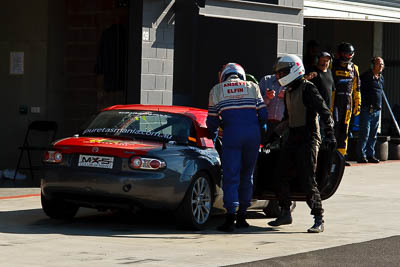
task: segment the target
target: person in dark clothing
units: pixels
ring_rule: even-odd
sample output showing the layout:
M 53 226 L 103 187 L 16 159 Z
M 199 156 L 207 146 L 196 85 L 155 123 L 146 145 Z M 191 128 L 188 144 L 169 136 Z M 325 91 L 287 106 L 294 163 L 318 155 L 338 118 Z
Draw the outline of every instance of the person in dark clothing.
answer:
M 332 74 L 331 70 L 329 68 L 331 60 L 331 55 L 327 52 L 321 52 L 318 56 L 318 62 L 316 66 L 312 67 L 306 78 L 312 82 L 316 86 L 324 100 L 326 104 L 330 109 L 332 100 L 332 93 L 335 89 L 335 85 Z
M 306 43 L 306 46 L 304 60 L 304 66 L 307 73 L 308 73 L 310 69 L 316 65 L 318 61 L 318 55 L 320 51 L 320 44 L 318 41 L 314 40 L 311 40 Z
M 352 116 L 359 116 L 361 106 L 360 85 L 358 66 L 352 62 L 355 52 L 353 45 L 349 43 L 343 42 L 337 47 L 337 55 L 332 65 L 332 73 L 335 84 L 335 91 L 332 92 L 332 102 L 333 107 L 332 111 L 335 122 L 335 134 L 337 141 L 337 149 L 344 157 L 347 152 L 348 136 L 348 132 L 350 121 Z M 346 167 L 351 165 L 346 161 Z
M 384 67 L 384 60 L 380 57 L 374 57 L 371 61 L 372 67 L 373 68 L 361 75 L 361 96 L 362 100 L 360 116 L 360 128 L 358 141 L 357 145 L 358 163 L 379 163 L 379 159 L 375 158 L 375 147 L 377 136 L 377 132 L 379 124 L 379 120 L 382 107 L 382 97 L 384 85 L 384 78 L 382 74 Z
M 278 226 L 292 223 L 292 219 L 290 209 L 291 204 L 289 183 L 291 178 L 290 173 L 294 166 L 297 175 L 302 181 L 303 188 L 307 196 L 307 203 L 311 209 L 311 214 L 314 215 L 314 223 L 312 227 L 308 229 L 308 232 L 317 233 L 324 231 L 323 211 L 320 193 L 317 187 L 316 178 L 317 158 L 319 147 L 321 143 L 320 129 L 318 115 L 320 116 L 320 120 L 324 122 L 325 141 L 329 144 L 331 151 L 336 150 L 336 141 L 333 129 L 333 120 L 330 111 L 315 85 L 303 78 L 305 71 L 301 59 L 294 55 L 286 55 L 279 60 L 277 64 L 277 71 L 280 77 L 279 81 L 281 85 L 287 87 L 285 98 L 285 111 L 284 122 L 276 128 L 275 133 L 280 136 L 279 130 L 288 127 L 288 137 L 283 147 L 280 161 L 278 168 L 281 172 L 279 181 L 278 196 L 281 213 L 277 219 L 268 223 L 270 226 Z

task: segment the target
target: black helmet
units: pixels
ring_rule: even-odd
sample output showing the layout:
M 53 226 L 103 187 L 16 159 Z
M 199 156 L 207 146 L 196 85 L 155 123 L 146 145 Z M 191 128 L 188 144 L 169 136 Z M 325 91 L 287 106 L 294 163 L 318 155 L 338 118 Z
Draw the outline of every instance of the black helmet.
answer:
M 352 44 L 346 42 L 342 42 L 338 47 L 337 49 L 339 56 L 340 59 L 346 62 L 350 62 L 352 59 L 354 55 L 355 50 Z

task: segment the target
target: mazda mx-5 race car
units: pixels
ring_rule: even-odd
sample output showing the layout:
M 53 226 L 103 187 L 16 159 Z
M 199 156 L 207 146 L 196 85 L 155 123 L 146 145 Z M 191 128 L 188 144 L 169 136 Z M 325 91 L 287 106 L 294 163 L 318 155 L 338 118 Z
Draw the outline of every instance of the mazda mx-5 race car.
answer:
M 44 156 L 45 170 L 41 183 L 41 199 L 43 211 L 50 217 L 57 219 L 68 219 L 74 217 L 80 207 L 94 208 L 99 210 L 149 208 L 167 209 L 175 213 L 179 224 L 198 229 L 204 228 L 213 212 L 223 211 L 222 194 L 222 172 L 219 153 L 220 144 L 217 140 L 215 147 L 212 140 L 208 139 L 206 126 L 207 110 L 188 107 L 153 105 L 119 105 L 107 108 L 100 112 L 88 126 L 77 135 L 54 142 Z M 279 153 L 279 149 L 261 149 L 255 177 L 254 206 L 268 210 L 268 200 L 276 200 L 273 188 L 273 177 L 275 162 Z M 322 149 L 320 153 L 318 179 L 322 198 L 326 199 L 334 194 L 342 178 L 344 167 L 344 160 L 337 152 L 330 156 Z M 292 187 L 292 200 L 305 201 L 305 194 L 300 191 L 300 186 L 294 183 Z

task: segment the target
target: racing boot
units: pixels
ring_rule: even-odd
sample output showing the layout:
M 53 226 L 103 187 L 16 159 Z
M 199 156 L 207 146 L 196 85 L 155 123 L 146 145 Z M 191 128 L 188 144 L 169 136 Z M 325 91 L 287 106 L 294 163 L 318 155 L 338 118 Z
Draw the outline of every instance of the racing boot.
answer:
M 312 233 L 320 233 L 324 231 L 324 221 L 322 216 L 314 216 L 314 225 L 310 228 L 307 231 L 307 232 Z
M 221 225 L 217 227 L 218 232 L 219 231 L 226 232 L 232 232 L 234 231 L 234 227 L 236 216 L 235 214 L 231 213 L 227 213 L 225 218 L 225 222 Z
M 291 224 L 292 222 L 292 220 L 291 211 L 286 209 L 282 209 L 280 215 L 278 216 L 276 220 L 272 221 L 269 222 L 268 225 L 273 226 L 277 226 Z
M 236 224 L 236 228 L 248 228 L 249 226 L 248 222 L 246 220 L 247 214 L 245 213 L 241 213 L 237 215 Z

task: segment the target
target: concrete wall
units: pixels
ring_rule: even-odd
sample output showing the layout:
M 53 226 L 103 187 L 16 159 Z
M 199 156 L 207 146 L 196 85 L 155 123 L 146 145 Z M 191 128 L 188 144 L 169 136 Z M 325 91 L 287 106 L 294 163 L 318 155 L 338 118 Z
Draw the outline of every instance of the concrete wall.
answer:
M 63 133 L 65 132 L 65 123 L 63 119 L 65 116 L 65 110 L 63 107 L 70 104 L 65 102 L 65 88 L 66 80 L 64 64 L 65 48 L 66 37 L 65 30 L 66 27 L 65 22 L 65 6 L 64 1 L 49 1 L 48 6 L 48 45 L 47 70 L 47 95 L 46 93 L 47 103 L 48 119 L 51 120 L 57 121 L 59 126 L 58 131 L 58 137 L 64 137 Z
M 282 24 L 278 24 L 277 50 L 277 54 L 279 57 L 285 54 L 295 54 L 302 57 L 303 47 L 303 26 L 294 26 Z M 298 8 L 303 8 L 303 0 L 279 0 L 279 5 L 291 8 L 291 7 Z M 300 12 L 299 16 L 302 16 L 302 12 Z
M 23 138 L 28 124 L 33 120 L 50 118 L 49 113 L 46 107 L 47 101 L 47 63 L 48 49 L 47 45 L 48 37 L 48 0 L 27 1 L 21 0 L 15 0 L 13 1 L 2 1 L 0 5 L 0 89 L 0 112 L 2 120 L 2 125 L 0 135 L 1 145 L 0 160 L 0 169 L 9 168 L 15 168 L 17 160 L 17 147 L 22 145 Z M 25 67 L 23 75 L 9 75 L 10 52 L 17 51 L 24 52 L 24 61 Z M 23 115 L 19 113 L 19 107 L 24 104 L 28 109 L 28 113 Z M 39 113 L 31 113 L 31 107 L 40 107 Z
M 155 104 L 172 105 L 172 99 L 173 76 L 174 72 L 173 67 L 174 51 L 174 26 L 170 20 L 172 12 L 164 14 L 163 11 L 167 11 L 166 9 L 171 0 L 147 0 L 143 2 L 143 31 L 142 54 L 141 94 L 141 104 Z
M 63 106 L 64 116 L 62 121 L 64 129 L 63 134 L 69 136 L 76 133 L 101 109 L 108 106 L 125 103 L 126 79 L 126 65 L 128 37 L 128 9 L 116 7 L 114 0 L 104 0 L 100 1 L 88 0 L 81 1 L 71 0 L 59 1 L 65 3 L 65 27 L 60 26 L 61 33 L 59 37 L 63 42 L 59 48 L 64 50 L 64 58 L 65 88 L 58 93 L 63 93 Z M 100 62 L 108 62 L 103 64 Z

